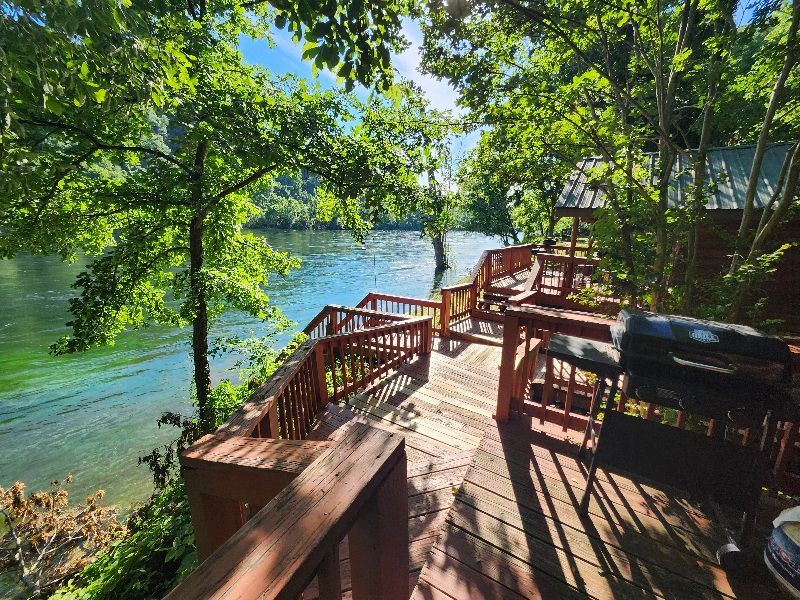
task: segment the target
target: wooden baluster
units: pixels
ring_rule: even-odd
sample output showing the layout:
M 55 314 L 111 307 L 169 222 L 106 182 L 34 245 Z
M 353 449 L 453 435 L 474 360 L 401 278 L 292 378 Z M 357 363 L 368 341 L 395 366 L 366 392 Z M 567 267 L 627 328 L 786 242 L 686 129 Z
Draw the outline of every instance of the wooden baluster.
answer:
M 337 357 L 336 348 L 336 341 L 332 339 L 328 345 L 328 353 L 330 360 L 330 369 L 332 380 L 332 390 L 334 402 L 338 402 L 339 398 L 338 389 L 336 355 Z
M 441 333 L 442 336 L 447 336 L 449 333 L 451 309 L 452 310 L 451 304 L 453 300 L 452 291 L 448 289 L 442 289 L 442 304 L 440 321 Z
M 544 424 L 546 419 L 547 409 L 551 395 L 553 391 L 554 379 L 553 369 L 554 369 L 553 359 L 548 354 L 545 365 L 545 375 L 542 392 L 540 416 L 540 424 Z
M 297 386 L 297 373 L 289 378 L 285 385 L 286 394 L 289 399 L 292 412 L 292 426 L 293 428 L 292 439 L 302 439 L 302 432 L 301 425 L 303 418 L 300 402 L 298 401 Z
M 347 393 L 351 392 L 356 379 L 355 358 L 355 352 L 353 340 L 348 337 L 345 342 L 347 347 L 347 353 L 349 364 L 349 376 L 347 380 Z
M 369 367 L 369 372 L 368 370 L 370 385 L 374 384 L 375 380 L 376 360 L 375 353 L 376 355 L 376 349 L 373 340 L 373 336 L 368 332 L 365 336 L 365 342 L 367 346 L 367 350 Z
M 305 377 L 304 379 L 306 392 L 305 391 L 307 418 L 307 431 L 310 432 L 317 415 L 317 396 L 314 384 L 314 378 L 315 364 L 313 355 L 309 355 L 304 369 Z
M 291 386 L 293 379 L 291 379 L 284 384 L 284 388 L 282 393 L 285 399 L 287 409 L 288 421 L 287 438 L 292 439 L 298 439 L 297 428 L 298 415 L 296 409 L 296 404 L 293 397 Z
M 282 392 L 278 392 L 275 396 L 275 401 L 277 408 L 279 420 L 279 436 L 276 437 L 288 439 L 288 424 L 285 404 Z
M 316 343 L 314 350 L 314 360 L 315 364 L 314 375 L 314 387 L 316 403 L 315 408 L 316 412 L 323 410 L 329 402 L 325 368 L 324 346 L 320 343 Z
M 331 321 L 331 334 L 334 335 L 338 333 L 339 331 L 338 310 L 333 310 L 330 317 Z
M 369 371 L 368 366 L 368 362 L 366 358 L 366 347 L 364 334 L 360 334 L 358 337 L 358 347 L 360 356 L 361 372 L 359 380 L 363 383 L 361 384 L 366 383 Z

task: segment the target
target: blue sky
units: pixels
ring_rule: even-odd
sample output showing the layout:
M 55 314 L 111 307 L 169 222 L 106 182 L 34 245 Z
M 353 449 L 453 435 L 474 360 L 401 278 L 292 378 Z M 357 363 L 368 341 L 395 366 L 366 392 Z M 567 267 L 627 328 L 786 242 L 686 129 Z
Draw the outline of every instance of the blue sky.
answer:
M 320 70 L 316 80 L 311 74 L 311 63 L 303 60 L 301 51 L 302 43 L 296 45 L 288 31 L 273 29 L 273 47 L 265 40 L 254 40 L 243 36 L 240 40 L 240 47 L 247 61 L 264 66 L 276 74 L 293 74 L 306 79 L 311 82 L 317 81 L 322 87 L 333 87 L 337 85 L 336 76 L 328 70 Z M 403 33 L 410 42 L 410 46 L 404 52 L 393 56 L 392 63 L 399 76 L 414 81 L 424 92 L 433 107 L 442 110 L 449 110 L 455 114 L 460 114 L 460 109 L 456 106 L 457 94 L 447 82 L 419 72 L 419 50 L 422 40 L 422 34 L 417 24 L 409 20 L 403 20 Z M 475 133 L 456 139 L 453 149 L 455 157 L 460 157 L 476 144 L 479 134 Z M 355 92 L 363 98 L 367 92 L 361 87 Z

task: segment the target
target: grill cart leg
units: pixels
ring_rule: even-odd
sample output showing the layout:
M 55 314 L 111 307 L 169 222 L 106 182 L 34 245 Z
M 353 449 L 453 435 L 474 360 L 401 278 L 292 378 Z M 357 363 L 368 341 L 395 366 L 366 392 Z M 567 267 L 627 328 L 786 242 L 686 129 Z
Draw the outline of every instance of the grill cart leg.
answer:
M 716 558 L 722 568 L 727 572 L 733 572 L 742 570 L 747 564 L 747 558 L 744 552 L 740 548 L 731 532 L 727 524 L 728 522 L 719 505 L 714 499 L 710 499 L 709 504 L 716 520 L 722 527 L 729 542 L 720 546 L 716 552 Z
M 588 445 L 589 438 L 594 436 L 594 424 L 599 412 L 606 386 L 606 381 L 604 377 L 598 377 L 598 380 L 592 398 L 589 416 L 583 440 L 578 453 L 579 458 L 583 458 Z
M 579 508 L 579 514 L 585 516 L 588 512 L 588 507 L 591 496 L 592 488 L 596 478 L 596 473 L 599 463 L 598 459 L 600 452 L 600 445 L 603 444 L 604 436 L 601 435 L 597 447 L 593 448 L 593 453 L 586 484 L 586 488 L 582 497 Z M 617 389 L 617 379 L 613 378 L 611 387 L 608 399 L 606 403 L 606 412 L 613 410 L 613 404 Z M 602 401 L 602 393 L 600 393 L 596 399 L 592 411 L 595 416 L 599 410 L 595 410 L 594 406 L 599 406 Z M 603 389 L 605 386 L 605 380 L 603 377 Z M 608 441 L 613 444 L 613 439 Z M 591 419 L 589 425 L 592 426 Z
M 724 570 L 729 571 L 741 570 L 748 564 L 746 551 L 749 547 L 754 530 L 759 501 L 761 494 L 761 487 L 766 478 L 769 450 L 775 434 L 776 422 L 772 411 L 768 411 L 764 418 L 759 453 L 753 468 L 751 499 L 748 503 L 742 517 L 740 534 L 738 545 L 718 504 L 712 500 L 710 504 L 717 520 L 723 527 L 730 542 L 719 547 L 716 552 L 717 560 Z

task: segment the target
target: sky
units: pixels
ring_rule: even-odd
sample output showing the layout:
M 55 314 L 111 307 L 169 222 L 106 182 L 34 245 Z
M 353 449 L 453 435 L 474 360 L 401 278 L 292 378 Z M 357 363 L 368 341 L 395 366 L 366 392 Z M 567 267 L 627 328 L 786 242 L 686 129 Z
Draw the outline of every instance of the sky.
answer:
M 245 37 L 240 38 L 240 48 L 248 62 L 262 65 L 277 74 L 293 74 L 312 82 L 316 81 L 324 88 L 337 87 L 336 76 L 326 69 L 321 69 L 316 79 L 312 76 L 311 63 L 302 59 L 302 42 L 298 44 L 292 40 L 291 33 L 285 30 L 273 29 L 274 46 L 271 48 L 267 40 L 255 40 Z M 410 43 L 409 47 L 402 53 L 393 55 L 392 64 L 399 76 L 414 82 L 422 89 L 434 109 L 450 111 L 456 115 L 462 112 L 456 104 L 457 92 L 445 81 L 421 72 L 419 68 L 420 62 L 419 51 L 422 41 L 422 32 L 416 23 L 408 19 L 403 20 L 403 33 Z M 455 139 L 453 147 L 453 155 L 459 159 L 478 142 L 479 131 Z M 366 95 L 366 89 L 357 85 L 356 92 L 363 99 Z

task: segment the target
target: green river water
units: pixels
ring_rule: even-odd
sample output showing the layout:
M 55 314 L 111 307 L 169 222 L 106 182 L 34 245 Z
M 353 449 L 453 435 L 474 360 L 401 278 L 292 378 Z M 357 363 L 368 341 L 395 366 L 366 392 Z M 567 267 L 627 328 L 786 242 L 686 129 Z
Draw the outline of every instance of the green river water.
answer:
M 175 429 L 156 427 L 156 419 L 165 409 L 189 413 L 190 365 L 188 331 L 151 327 L 122 334 L 114 347 L 97 349 L 84 354 L 55 358 L 48 355 L 48 346 L 66 331 L 68 299 L 77 292 L 70 287 L 83 264 L 67 265 L 52 257 L 23 256 L 0 262 L 0 486 L 8 486 L 16 480 L 26 481 L 29 490 L 38 489 L 70 472 L 76 477 L 70 492 L 79 499 L 93 489 L 105 488 L 108 501 L 124 509 L 147 496 L 152 488 L 146 467 L 137 467 L 137 457 L 175 437 Z M 285 278 L 274 278 L 267 287 L 272 302 L 302 327 L 326 304 L 353 304 L 371 290 L 425 298 L 440 285 L 450 284 L 469 273 L 483 250 L 500 245 L 496 239 L 472 233 L 454 232 L 448 237 L 454 268 L 446 272 L 443 281 L 435 282 L 431 244 L 413 232 L 375 232 L 361 249 L 347 232 L 302 232 L 262 231 L 272 245 L 303 259 L 302 267 Z M 261 323 L 242 314 L 229 313 L 213 327 L 213 336 L 258 334 Z M 212 358 L 213 381 L 236 375 L 231 369 L 235 357 Z

